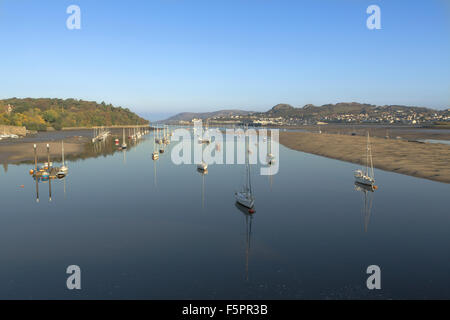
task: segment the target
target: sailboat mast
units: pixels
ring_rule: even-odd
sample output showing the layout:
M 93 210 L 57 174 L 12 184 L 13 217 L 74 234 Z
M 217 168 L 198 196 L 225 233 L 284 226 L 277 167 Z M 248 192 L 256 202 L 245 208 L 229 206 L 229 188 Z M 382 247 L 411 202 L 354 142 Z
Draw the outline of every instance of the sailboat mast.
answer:
M 249 155 L 249 148 L 250 138 L 246 136 L 246 142 L 247 146 L 246 151 L 246 159 L 247 183 L 247 188 L 250 193 L 251 195 L 252 193 L 251 180 L 250 175 L 251 177 L 250 172 Z
M 252 195 L 252 190 L 251 179 L 250 168 L 250 164 L 248 164 L 248 171 L 247 169 L 248 175 L 248 186 L 250 194 Z
M 371 176 L 373 178 L 374 178 L 373 161 L 371 149 L 370 142 L 369 133 L 368 135 L 368 156 L 370 160 Z
M 64 149 L 64 141 L 62 141 L 62 165 L 65 166 L 65 162 Z

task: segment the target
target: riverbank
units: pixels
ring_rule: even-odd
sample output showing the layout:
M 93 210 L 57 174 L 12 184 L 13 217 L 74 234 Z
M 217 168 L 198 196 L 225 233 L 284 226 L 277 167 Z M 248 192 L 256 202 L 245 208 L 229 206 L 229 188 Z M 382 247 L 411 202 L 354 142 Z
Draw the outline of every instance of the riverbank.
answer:
M 386 125 L 382 124 L 378 125 L 362 124 L 351 125 L 349 124 L 329 124 L 327 125 L 309 125 L 301 127 L 303 129 L 308 132 L 317 133 L 320 131 L 327 134 L 333 134 L 365 136 L 367 135 L 367 131 L 370 131 L 370 135 L 373 137 L 396 139 L 410 140 L 414 141 L 423 140 L 450 140 L 450 132 L 449 128 L 426 128 L 417 126 L 397 125 Z
M 94 157 L 100 154 L 108 154 L 113 153 L 115 149 L 112 144 L 105 144 L 98 147 L 91 143 L 93 135 L 92 130 L 85 130 L 78 128 L 75 130 L 69 131 L 65 130 L 40 132 L 34 135 L 29 135 L 20 139 L 12 139 L 0 141 L 0 163 L 14 164 L 34 161 L 34 150 L 33 145 L 36 143 L 39 160 L 44 163 L 47 158 L 46 144 L 50 145 L 51 158 L 56 161 L 61 161 L 61 142 L 64 141 L 66 159 L 81 159 L 89 157 Z M 117 138 L 122 139 L 123 132 L 122 128 L 111 128 L 110 130 L 112 139 Z M 130 126 L 130 131 L 126 131 L 127 136 L 132 133 Z
M 373 137 L 371 141 L 373 157 L 374 167 L 384 170 L 446 183 L 450 183 L 450 146 L 443 144 L 424 143 L 412 142 L 406 140 L 388 139 Z M 347 161 L 357 164 L 362 164 L 367 140 L 366 136 L 355 136 L 339 134 L 333 134 L 301 132 L 280 132 L 280 143 L 288 148 L 339 160 Z
M 37 152 L 40 162 L 46 161 L 47 157 L 47 150 L 46 148 L 47 142 L 50 146 L 50 158 L 59 161 L 62 156 L 62 148 L 61 141 L 48 140 L 46 141 L 26 142 L 22 141 L 14 143 L 6 143 L 0 144 L 0 163 L 17 163 L 29 161 L 34 161 L 34 149 L 33 145 L 37 144 Z M 73 156 L 82 154 L 85 150 L 85 146 L 90 140 L 86 137 L 71 137 L 64 140 L 65 156 Z

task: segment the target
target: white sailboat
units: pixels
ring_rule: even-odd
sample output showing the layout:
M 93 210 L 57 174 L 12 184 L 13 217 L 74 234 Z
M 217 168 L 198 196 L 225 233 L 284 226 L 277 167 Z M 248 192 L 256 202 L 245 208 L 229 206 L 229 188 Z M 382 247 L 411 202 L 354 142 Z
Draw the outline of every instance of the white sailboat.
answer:
M 159 152 L 156 151 L 156 143 L 154 138 L 153 143 L 153 147 L 152 160 L 158 160 L 159 158 Z
M 250 164 L 249 166 L 248 156 L 246 156 L 246 177 L 244 185 L 242 191 L 236 192 L 235 195 L 236 201 L 240 204 L 250 209 L 254 208 L 254 199 L 251 181 Z
M 375 187 L 375 183 L 373 165 L 371 148 L 370 143 L 370 137 L 368 132 L 367 138 L 366 159 L 366 164 L 365 168 L 362 170 L 356 170 L 354 173 L 355 181 L 360 184 L 372 187 Z
M 65 160 L 64 147 L 64 141 L 62 141 L 62 165 L 59 170 L 58 174 L 59 176 L 61 172 L 61 177 L 63 173 L 64 175 L 68 172 L 68 168 L 65 164 Z
M 161 140 L 159 136 L 159 128 L 156 128 L 155 141 L 157 144 L 161 144 Z
M 197 165 L 197 169 L 202 171 L 206 171 L 208 168 L 207 162 L 206 164 L 203 160 L 201 163 Z
M 247 174 L 247 178 L 242 191 L 236 192 L 235 195 L 236 201 L 240 204 L 250 209 L 254 208 L 254 198 L 251 185 L 250 176 L 250 167 L 247 163 L 247 170 L 246 168 Z
M 125 128 L 123 128 L 123 141 L 122 146 L 121 146 L 123 150 L 128 148 L 127 147 L 127 146 L 125 138 Z
M 197 164 L 197 169 L 200 171 L 207 171 L 208 167 L 208 164 L 207 163 L 203 161 L 203 146 L 202 148 L 202 159 L 201 163 Z
M 268 153 L 266 157 L 266 160 L 269 165 L 274 165 L 276 160 L 274 154 L 272 152 L 272 135 L 271 133 L 270 139 L 267 140 L 268 142 Z M 265 139 L 264 137 L 264 141 L 266 141 L 266 137 Z

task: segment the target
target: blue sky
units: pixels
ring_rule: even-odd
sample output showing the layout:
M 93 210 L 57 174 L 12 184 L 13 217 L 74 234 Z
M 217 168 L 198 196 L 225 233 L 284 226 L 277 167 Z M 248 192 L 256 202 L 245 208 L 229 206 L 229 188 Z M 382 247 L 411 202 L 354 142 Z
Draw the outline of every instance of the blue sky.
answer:
M 0 98 L 17 97 L 69 97 L 107 102 L 128 107 L 138 112 L 167 114 L 186 111 L 209 111 L 227 108 L 266 110 L 278 103 L 289 103 L 295 106 L 353 101 L 377 104 L 400 104 L 426 106 L 441 109 L 450 107 L 450 7 L 445 0 L 412 1 L 348 0 L 204 0 L 114 0 L 0 0 Z M 366 9 L 372 3 L 381 7 L 381 30 L 369 30 L 366 26 Z M 81 7 L 81 30 L 66 29 L 66 9 L 71 3 Z

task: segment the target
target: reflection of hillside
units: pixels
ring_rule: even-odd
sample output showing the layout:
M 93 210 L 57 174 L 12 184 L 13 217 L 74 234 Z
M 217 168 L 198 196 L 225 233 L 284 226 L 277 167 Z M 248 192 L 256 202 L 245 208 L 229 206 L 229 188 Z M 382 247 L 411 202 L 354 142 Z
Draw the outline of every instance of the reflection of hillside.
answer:
M 91 158 L 107 157 L 121 150 L 120 146 L 115 145 L 114 141 L 117 137 L 113 136 L 112 137 L 108 137 L 106 141 L 94 143 L 88 142 L 83 143 L 83 151 L 75 154 L 69 154 L 65 156 L 66 161 L 74 162 Z M 129 139 L 127 141 L 128 147 L 128 151 L 132 150 L 132 149 L 146 139 L 144 137 L 143 139 L 134 141 L 135 140 Z M 52 155 L 51 160 L 55 162 L 62 162 L 62 155 L 57 155 L 59 156 Z M 27 160 L 19 162 L 22 164 L 34 164 L 34 160 Z M 43 161 L 43 157 L 38 160 Z
M 77 162 L 75 161 L 91 158 L 108 157 L 106 156 L 112 155 L 117 152 L 122 152 L 120 145 L 115 145 L 114 141 L 115 137 L 109 137 L 106 141 L 93 144 L 94 143 L 86 143 L 84 147 L 84 151 L 80 154 L 68 156 L 69 157 L 65 157 L 72 162 Z M 135 140 L 137 141 L 127 140 L 128 148 L 127 152 L 131 150 L 143 141 L 143 140 Z

